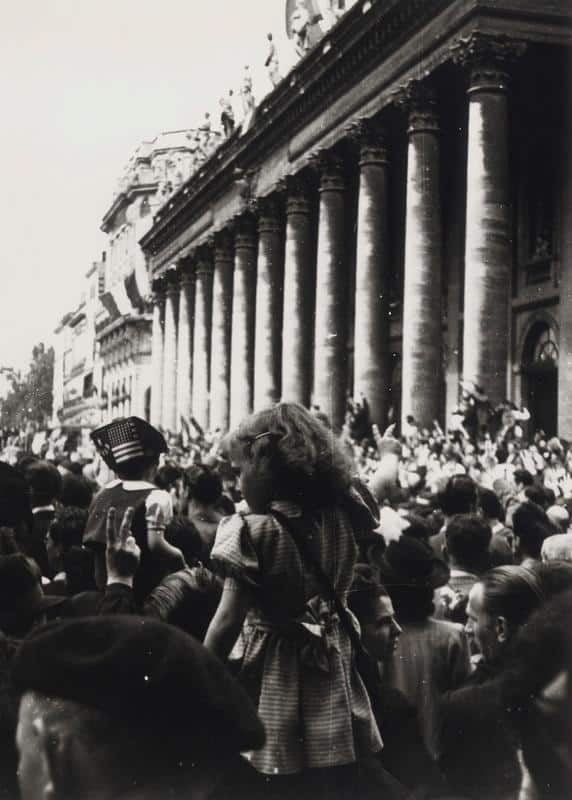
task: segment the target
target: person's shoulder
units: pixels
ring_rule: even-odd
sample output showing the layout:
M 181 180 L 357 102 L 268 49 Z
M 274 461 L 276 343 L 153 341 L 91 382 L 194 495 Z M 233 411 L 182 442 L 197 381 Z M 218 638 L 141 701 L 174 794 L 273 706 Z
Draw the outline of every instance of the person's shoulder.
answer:
M 462 639 L 465 635 L 463 626 L 459 623 L 448 621 L 450 620 L 436 619 L 431 617 L 428 621 L 428 624 L 435 633 L 443 638 L 450 639 Z
M 247 512 L 241 512 L 222 519 L 218 526 L 221 527 L 226 523 L 235 528 L 239 526 L 247 531 L 250 538 L 255 542 L 269 536 L 277 535 L 280 531 L 280 524 L 272 513 L 262 514 L 249 511 Z

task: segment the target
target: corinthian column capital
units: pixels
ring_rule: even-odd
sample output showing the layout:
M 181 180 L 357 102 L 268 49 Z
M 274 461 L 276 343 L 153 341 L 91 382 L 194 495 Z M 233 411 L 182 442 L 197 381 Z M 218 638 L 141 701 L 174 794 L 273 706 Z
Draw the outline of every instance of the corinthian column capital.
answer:
M 271 195 L 264 198 L 260 198 L 257 203 L 258 225 L 259 234 L 272 233 L 280 233 L 282 226 L 282 204 L 277 195 Z
M 321 193 L 331 191 L 342 192 L 345 188 L 345 181 L 343 167 L 343 160 L 339 153 L 335 150 L 324 150 L 317 151 L 311 158 L 310 165 L 319 174 L 319 187 L 318 191 Z
M 433 85 L 427 81 L 417 81 L 411 80 L 394 92 L 394 103 L 408 114 L 408 134 L 423 133 L 439 133 L 437 94 Z
M 214 240 L 214 250 L 216 261 L 233 261 L 233 240 L 230 230 L 225 229 L 215 234 Z
M 481 32 L 474 32 L 469 36 L 459 39 L 451 48 L 453 62 L 466 68 L 470 74 L 470 87 L 469 92 L 488 91 L 506 91 L 513 64 L 522 56 L 526 49 L 526 43 L 505 37 L 488 35 Z
M 197 253 L 195 264 L 195 274 L 198 279 L 212 275 L 214 267 L 211 250 L 205 247 L 200 249 Z
M 252 214 L 246 214 L 237 219 L 235 227 L 235 250 L 255 250 L 256 246 L 256 231 L 255 220 Z
M 193 263 L 191 259 L 185 259 L 179 264 L 178 271 L 179 285 L 180 283 L 181 288 L 190 286 L 195 282 L 195 272 Z
M 360 166 L 366 166 L 371 164 L 384 165 L 388 163 L 388 158 L 387 143 L 384 124 L 377 120 L 363 118 L 353 122 L 348 126 L 347 131 L 348 138 L 355 142 L 359 147 L 359 162 Z

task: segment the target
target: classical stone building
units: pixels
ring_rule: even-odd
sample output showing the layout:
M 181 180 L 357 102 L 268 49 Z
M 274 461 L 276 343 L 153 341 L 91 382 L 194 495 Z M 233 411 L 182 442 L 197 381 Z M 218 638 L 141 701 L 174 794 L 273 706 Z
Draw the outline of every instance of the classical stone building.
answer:
M 570 58 L 572 6 L 565 0 L 359 0 L 260 105 L 246 134 L 229 138 L 163 205 L 141 242 L 152 274 L 153 304 L 151 420 L 175 431 L 182 417 L 192 415 L 209 428 L 234 426 L 246 413 L 282 398 L 320 406 L 340 427 L 348 395 L 366 395 L 375 420 L 383 425 L 391 408 L 424 424 L 446 419 L 457 401 L 460 377 L 476 382 L 494 402 L 509 398 L 529 406 L 536 424 L 572 438 L 572 178 L 570 166 Z
M 103 218 L 101 228 L 108 238 L 105 278 L 97 324 L 98 355 L 101 366 L 100 407 L 102 421 L 132 414 L 149 419 L 151 376 L 151 309 L 146 261 L 138 242 L 149 229 L 155 212 L 191 174 L 195 157 L 197 131 L 181 130 L 161 134 L 151 141 L 143 142 L 127 164 L 110 207 Z

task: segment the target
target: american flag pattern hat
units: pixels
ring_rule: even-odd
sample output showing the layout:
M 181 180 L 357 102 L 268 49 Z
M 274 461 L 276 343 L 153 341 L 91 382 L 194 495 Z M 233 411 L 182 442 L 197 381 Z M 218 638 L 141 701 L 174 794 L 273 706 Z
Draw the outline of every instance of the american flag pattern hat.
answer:
M 91 438 L 106 464 L 113 469 L 133 459 L 145 456 L 151 452 L 157 454 L 168 451 L 167 445 L 161 433 L 144 420 L 137 417 L 117 418 L 110 423 L 92 431 Z

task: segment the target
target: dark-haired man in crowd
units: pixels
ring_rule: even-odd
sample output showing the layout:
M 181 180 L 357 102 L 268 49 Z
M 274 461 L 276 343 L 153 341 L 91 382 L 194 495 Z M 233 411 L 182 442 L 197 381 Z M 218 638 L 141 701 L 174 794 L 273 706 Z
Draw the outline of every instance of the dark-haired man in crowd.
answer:
M 438 495 L 437 502 L 445 518 L 445 524 L 437 534 L 431 537 L 430 544 L 436 556 L 441 559 L 443 549 L 446 545 L 445 532 L 449 520 L 458 515 L 476 514 L 478 506 L 478 487 L 474 480 L 466 475 L 455 475 L 449 479 L 445 487 Z
M 487 488 L 479 487 L 479 505 L 483 519 L 490 525 L 492 534 L 489 549 L 491 557 L 491 566 L 498 566 L 513 563 L 514 559 L 513 552 L 513 532 L 504 525 L 505 513 L 501 501 L 495 492 Z
M 503 706 L 502 695 L 502 682 L 510 643 L 533 612 L 541 606 L 543 597 L 538 580 L 532 572 L 523 567 L 510 565 L 495 568 L 484 574 L 469 593 L 467 632 L 482 654 L 482 660 L 462 687 L 445 695 L 441 706 L 442 722 L 442 752 L 441 765 L 450 783 L 453 794 L 476 800 L 493 797 L 497 800 L 508 800 L 518 795 L 521 778 L 517 744 Z
M 491 539 L 491 528 L 479 516 L 472 514 L 454 516 L 447 525 L 445 534 L 446 542 L 443 553 L 450 567 L 450 578 L 446 585 L 436 590 L 436 617 L 464 624 L 466 620 L 466 609 L 469 593 L 481 574 L 490 566 L 489 548 Z
M 61 495 L 62 487 L 62 478 L 57 468 L 52 464 L 46 461 L 34 461 L 25 468 L 23 473 L 31 491 L 31 498 L 33 521 L 29 539 L 21 544 L 22 551 L 35 560 L 45 577 L 50 577 L 50 569 L 46 549 L 46 538 L 49 527 L 55 516 L 56 512 L 55 504 Z
M 549 537 L 558 532 L 557 528 L 553 526 L 545 511 L 533 502 L 528 501 L 523 503 L 515 510 L 512 520 L 514 539 L 515 556 L 518 562 L 525 566 L 532 567 L 541 560 L 542 543 Z

